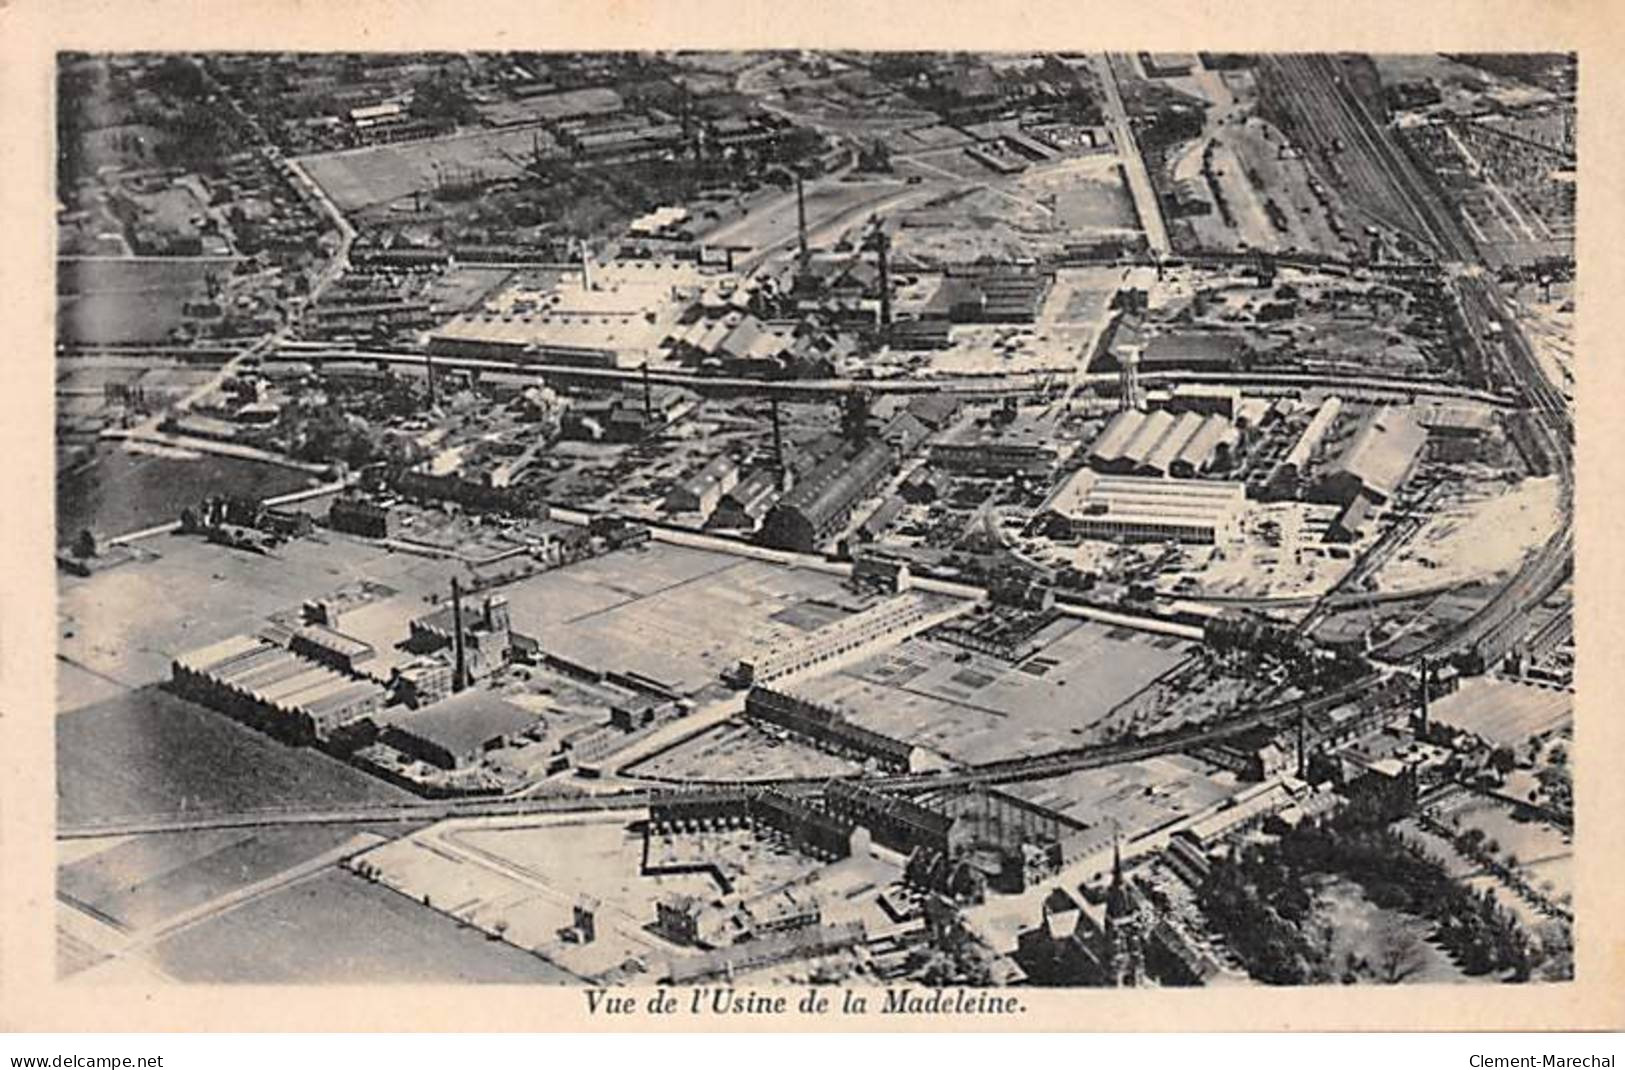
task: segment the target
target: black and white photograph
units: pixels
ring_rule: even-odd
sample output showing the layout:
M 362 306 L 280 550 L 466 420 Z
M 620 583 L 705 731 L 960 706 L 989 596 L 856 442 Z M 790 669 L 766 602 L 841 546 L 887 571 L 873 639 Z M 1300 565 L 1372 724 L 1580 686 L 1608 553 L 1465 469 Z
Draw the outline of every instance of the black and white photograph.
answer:
M 1572 985 L 1579 938 L 1614 937 L 1575 921 L 1575 361 L 1579 60 L 1574 52 L 699 50 L 530 51 L 505 51 L 73 51 L 54 54 L 55 342 L 54 944 L 56 980 L 90 1006 L 99 986 L 522 985 L 618 992 L 668 986 L 677 1000 L 753 1000 L 826 987 L 884 1013 L 993 1011 L 1053 989 Z

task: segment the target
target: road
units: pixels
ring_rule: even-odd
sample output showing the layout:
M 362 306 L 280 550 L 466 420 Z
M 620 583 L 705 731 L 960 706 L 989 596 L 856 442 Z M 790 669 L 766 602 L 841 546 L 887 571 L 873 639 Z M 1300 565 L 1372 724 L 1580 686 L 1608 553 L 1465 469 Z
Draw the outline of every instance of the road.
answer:
M 1112 131 L 1147 242 L 1152 251 L 1160 256 L 1169 256 L 1172 248 L 1162 215 L 1159 201 L 1139 149 L 1118 87 L 1116 75 L 1108 55 L 1099 54 L 1093 57 L 1106 98 L 1108 124 Z

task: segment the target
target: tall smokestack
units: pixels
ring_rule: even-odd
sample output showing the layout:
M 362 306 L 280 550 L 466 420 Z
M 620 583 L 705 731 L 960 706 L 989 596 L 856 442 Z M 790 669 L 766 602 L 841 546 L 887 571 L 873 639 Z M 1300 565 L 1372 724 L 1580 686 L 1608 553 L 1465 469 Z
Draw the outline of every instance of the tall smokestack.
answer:
M 878 265 L 879 273 L 881 326 L 883 332 L 889 332 L 892 320 L 891 291 L 888 254 L 889 248 L 889 237 L 882 228 L 877 231 Z
M 453 692 L 459 692 L 468 686 L 464 629 L 460 585 L 455 576 L 451 582 L 454 634 L 454 653 L 455 661 L 453 683 Z
M 583 290 L 594 290 L 594 285 L 591 268 L 591 259 L 589 250 L 586 242 L 582 241 L 580 248 L 580 254 Z
M 805 275 L 808 269 L 809 255 L 806 221 L 803 178 L 798 171 L 795 176 L 798 228 L 798 274 Z
M 1297 719 L 1297 756 L 1298 778 L 1306 781 L 1308 772 L 1307 765 L 1306 730 L 1305 713 L 1300 709 Z
M 1419 731 L 1425 735 L 1428 728 L 1430 712 L 1430 663 L 1428 656 L 1423 655 L 1420 662 L 1420 695 L 1419 718 Z
M 646 360 L 642 366 L 642 376 L 645 424 L 651 424 L 653 420 L 652 387 L 650 377 L 650 367 Z
M 781 471 L 786 468 L 782 435 L 779 399 L 775 396 L 770 399 L 775 463 Z

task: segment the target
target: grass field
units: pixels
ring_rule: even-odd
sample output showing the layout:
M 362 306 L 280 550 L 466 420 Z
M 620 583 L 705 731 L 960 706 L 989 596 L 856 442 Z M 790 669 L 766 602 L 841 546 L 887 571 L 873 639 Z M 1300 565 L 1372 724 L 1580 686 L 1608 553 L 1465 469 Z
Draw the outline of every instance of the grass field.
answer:
M 210 268 L 224 272 L 230 265 L 187 261 L 81 260 L 59 261 L 57 283 L 57 331 L 60 342 L 84 343 L 160 341 L 183 322 L 182 305 L 203 293 L 206 273 Z
M 358 830 L 358 826 L 326 825 L 297 828 L 253 830 L 210 830 L 136 837 L 111 848 L 60 868 L 57 893 L 75 904 L 82 904 L 132 930 L 144 930 L 237 889 L 274 876 L 345 843 Z
M 184 812 L 404 800 L 412 796 L 319 752 L 280 744 L 219 714 L 150 687 L 57 717 L 58 821 L 64 824 Z
M 502 942 L 495 941 L 389 889 L 337 870 L 290 886 L 172 935 L 155 949 L 163 969 L 180 981 L 199 983 L 479 983 L 546 984 L 569 983 L 568 975 L 545 961 Z
M 185 458 L 136 453 L 114 447 L 103 449 L 91 464 L 68 473 L 57 481 L 56 514 L 59 543 L 70 540 L 84 527 L 106 536 L 116 536 L 178 519 L 181 509 L 211 494 L 229 493 L 265 498 L 306 487 L 312 478 L 308 473 L 257 461 L 213 455 Z

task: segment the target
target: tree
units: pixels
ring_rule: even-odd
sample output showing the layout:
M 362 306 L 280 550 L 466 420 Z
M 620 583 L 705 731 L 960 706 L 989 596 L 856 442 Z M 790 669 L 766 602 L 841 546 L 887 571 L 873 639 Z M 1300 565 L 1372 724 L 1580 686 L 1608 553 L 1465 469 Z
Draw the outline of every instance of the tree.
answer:
M 1376 960 L 1377 973 L 1385 983 L 1393 984 L 1402 982 L 1420 970 L 1424 962 L 1421 940 L 1411 927 L 1398 920 L 1388 926 L 1380 936 Z

